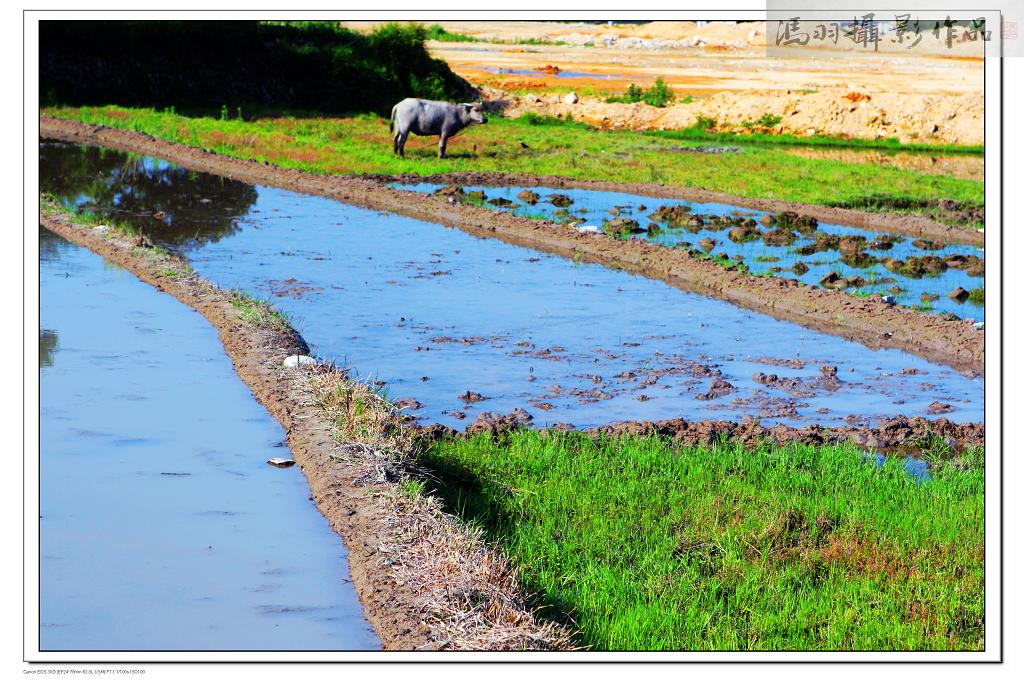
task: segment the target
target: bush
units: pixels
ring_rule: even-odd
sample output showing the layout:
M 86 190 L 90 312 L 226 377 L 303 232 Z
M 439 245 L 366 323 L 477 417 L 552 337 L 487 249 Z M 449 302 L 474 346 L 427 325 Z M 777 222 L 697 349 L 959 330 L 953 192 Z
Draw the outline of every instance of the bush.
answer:
M 423 44 L 428 31 L 421 25 L 386 24 L 366 35 L 340 27 L 333 22 L 176 21 L 44 21 L 40 23 L 40 91 L 43 105 L 117 105 L 162 109 L 173 106 L 180 112 L 218 116 L 224 106 L 229 112 L 268 113 L 311 111 L 333 114 L 368 112 L 386 115 L 397 101 L 409 96 L 456 100 L 473 98 L 473 89 L 442 61 L 430 57 Z
M 674 95 L 662 77 L 658 77 L 653 85 L 646 91 L 635 84 L 630 84 L 624 95 L 607 97 L 606 102 L 613 103 L 632 103 L 641 102 L 661 108 L 665 106 L 674 99 Z

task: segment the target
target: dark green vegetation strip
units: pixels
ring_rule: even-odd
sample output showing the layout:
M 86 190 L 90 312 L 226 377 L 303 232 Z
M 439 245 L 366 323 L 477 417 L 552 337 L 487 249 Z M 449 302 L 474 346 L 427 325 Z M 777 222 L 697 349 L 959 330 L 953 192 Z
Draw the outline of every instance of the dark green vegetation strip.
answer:
M 984 187 L 981 181 L 922 174 L 909 170 L 795 156 L 779 149 L 756 145 L 742 148 L 740 153 L 708 154 L 686 151 L 686 145 L 671 144 L 641 132 L 595 130 L 583 124 L 535 116 L 512 119 L 491 118 L 488 124 L 472 128 L 449 145 L 449 159 L 436 159 L 436 138 L 411 138 L 404 160 L 393 155 L 387 121 L 370 115 L 347 118 L 272 118 L 245 120 L 239 118 L 187 117 L 170 112 L 114 107 L 49 108 L 43 112 L 58 117 L 146 133 L 162 139 L 209 149 L 232 157 L 251 158 L 319 174 L 373 173 L 429 175 L 450 172 L 496 172 L 698 188 L 742 196 L 835 206 L 863 206 L 868 210 L 923 215 L 951 224 L 964 224 L 963 211 L 944 211 L 939 206 L 948 199 L 960 207 L 983 207 Z
M 594 440 L 583 434 L 516 433 L 434 443 L 421 459 L 438 477 L 430 480 L 451 510 L 480 527 L 513 558 L 526 585 L 554 617 L 571 617 L 580 630 L 581 643 L 597 649 L 628 650 L 834 650 L 975 650 L 984 648 L 984 451 L 932 462 L 931 479 L 919 483 L 896 457 L 878 467 L 854 447 L 764 446 L 750 451 L 730 444 L 709 448 L 680 447 L 659 438 Z
M 903 143 L 893 137 L 876 139 L 831 137 L 826 135 L 800 136 L 759 132 L 726 132 L 713 130 L 717 122 L 710 119 L 704 119 L 705 123 L 700 123 L 681 130 L 654 130 L 644 132 L 650 136 L 663 139 L 708 142 L 720 142 L 732 144 L 839 148 L 864 149 L 898 152 L 910 152 L 971 155 L 979 156 L 984 154 L 984 145 L 960 145 L 913 143 Z M 766 120 L 766 114 L 761 120 L 750 122 L 755 128 L 759 126 L 770 128 L 779 121 Z
M 430 57 L 423 44 L 427 29 L 420 25 L 386 24 L 366 35 L 339 27 L 337 22 L 175 21 L 45 21 L 40 24 L 40 96 L 44 104 L 119 104 L 131 106 L 174 107 L 181 111 L 229 116 L 248 115 L 264 111 L 303 110 L 340 114 L 372 111 L 383 115 L 405 96 L 458 100 L 470 96 L 473 88 L 452 72 L 444 61 Z

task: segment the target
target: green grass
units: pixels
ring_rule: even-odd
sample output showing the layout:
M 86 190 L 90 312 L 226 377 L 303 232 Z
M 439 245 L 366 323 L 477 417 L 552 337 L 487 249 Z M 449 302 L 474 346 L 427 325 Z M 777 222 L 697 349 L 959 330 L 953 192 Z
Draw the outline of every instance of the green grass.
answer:
M 480 42 L 480 39 L 469 35 L 451 32 L 438 24 L 433 24 L 426 28 L 424 36 L 426 40 L 430 40 L 444 42 Z
M 421 459 L 436 477 L 429 479 L 450 510 L 479 527 L 513 559 L 528 590 L 534 591 L 547 616 L 574 622 L 582 645 L 601 650 L 798 650 L 980 649 L 984 647 L 984 453 L 976 450 L 957 460 L 936 451 L 930 480 L 918 484 L 895 458 L 878 468 L 853 446 L 682 447 L 660 438 L 592 439 L 580 433 L 542 435 L 532 431 L 503 435 L 434 443 Z
M 697 124 L 681 130 L 646 130 L 644 134 L 657 138 L 694 141 L 739 143 L 750 145 L 818 147 L 864 149 L 899 152 L 984 155 L 984 145 L 955 145 L 912 143 L 903 143 L 895 138 L 866 139 L 862 138 L 842 138 L 823 135 L 801 136 L 781 134 L 715 131 L 717 120 L 698 115 Z M 777 116 L 766 114 L 751 124 L 770 127 L 781 121 Z
M 607 103 L 632 103 L 643 102 L 652 106 L 663 108 L 674 99 L 674 94 L 662 77 L 658 77 L 651 87 L 645 90 L 636 85 L 631 83 L 623 95 L 616 95 L 606 98 Z
M 985 302 L 985 288 L 976 288 L 969 291 L 968 300 L 974 304 L 983 306 Z
M 276 309 L 267 299 L 259 298 L 241 290 L 235 289 L 230 292 L 230 303 L 238 311 L 241 318 L 246 322 L 255 326 L 286 331 L 290 331 L 292 327 L 286 314 Z
M 536 116 L 508 119 L 493 116 L 487 125 L 473 127 L 449 143 L 449 160 L 436 159 L 436 138 L 410 138 L 404 159 L 392 155 L 387 121 L 370 114 L 347 118 L 270 118 L 251 120 L 187 117 L 168 111 L 111 107 L 45 108 L 52 115 L 131 130 L 241 158 L 249 158 L 316 173 L 410 173 L 424 175 L 459 171 L 504 172 L 700 188 L 743 196 L 829 205 L 862 205 L 867 210 L 887 212 L 895 206 L 906 206 L 903 212 L 930 215 L 936 202 L 950 198 L 966 206 L 984 205 L 983 183 L 975 180 L 927 175 L 904 169 L 800 157 L 762 144 L 747 145 L 749 136 L 729 136 L 730 143 L 742 146 L 742 153 L 713 155 L 673 153 L 681 138 L 698 146 L 704 138 L 688 139 L 677 135 L 593 129 L 578 121 Z

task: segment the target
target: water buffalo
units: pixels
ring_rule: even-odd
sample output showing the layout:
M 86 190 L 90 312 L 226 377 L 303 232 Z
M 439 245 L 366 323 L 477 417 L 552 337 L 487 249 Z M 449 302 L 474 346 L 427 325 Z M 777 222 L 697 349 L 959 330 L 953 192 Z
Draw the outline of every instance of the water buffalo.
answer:
M 411 98 L 406 98 L 392 108 L 390 129 L 394 135 L 393 144 L 393 152 L 404 157 L 404 147 L 410 132 L 423 136 L 440 135 L 438 150 L 438 158 L 446 158 L 446 145 L 449 138 L 457 134 L 472 123 L 486 123 L 487 119 L 483 112 L 482 105 L 466 103 L 460 104 Z

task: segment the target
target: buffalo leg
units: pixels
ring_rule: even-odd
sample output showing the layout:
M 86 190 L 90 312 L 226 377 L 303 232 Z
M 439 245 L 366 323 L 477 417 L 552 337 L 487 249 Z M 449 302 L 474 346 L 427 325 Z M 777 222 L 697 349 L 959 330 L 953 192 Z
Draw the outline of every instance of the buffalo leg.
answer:
M 446 151 L 446 147 L 448 136 L 443 132 L 440 137 L 439 146 L 439 158 L 447 158 Z

